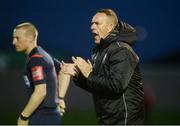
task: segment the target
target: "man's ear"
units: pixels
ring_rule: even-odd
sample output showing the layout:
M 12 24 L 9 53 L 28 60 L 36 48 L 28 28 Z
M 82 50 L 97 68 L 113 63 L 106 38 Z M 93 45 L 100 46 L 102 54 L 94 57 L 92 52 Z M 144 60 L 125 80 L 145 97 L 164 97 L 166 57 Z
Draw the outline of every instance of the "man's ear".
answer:
M 108 28 L 108 31 L 109 33 L 113 30 L 114 26 L 112 23 L 110 24 L 109 24 L 107 28 Z
M 31 42 L 33 42 L 35 40 L 35 36 L 33 35 L 29 35 L 28 38 L 30 41 Z

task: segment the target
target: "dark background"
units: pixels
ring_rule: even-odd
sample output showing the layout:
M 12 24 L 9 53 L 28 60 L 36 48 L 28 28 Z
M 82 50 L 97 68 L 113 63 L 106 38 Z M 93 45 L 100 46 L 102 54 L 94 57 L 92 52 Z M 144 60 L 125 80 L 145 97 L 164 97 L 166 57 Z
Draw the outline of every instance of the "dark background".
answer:
M 24 95 L 24 87 L 22 78 L 25 56 L 17 53 L 12 45 L 12 33 L 15 26 L 23 22 L 31 22 L 38 28 L 39 32 L 38 43 L 55 57 L 61 60 L 69 61 L 72 56 L 81 56 L 85 58 L 90 58 L 90 53 L 91 49 L 94 45 L 90 30 L 90 25 L 92 17 L 96 11 L 102 8 L 110 8 L 114 9 L 122 20 L 127 22 L 136 28 L 139 34 L 139 38 L 137 42 L 133 47 L 139 56 L 141 61 L 141 67 L 144 83 L 146 88 L 145 93 L 149 95 L 146 99 L 148 104 L 150 107 L 149 120 L 148 124 L 180 124 L 179 118 L 180 116 L 180 95 L 179 91 L 180 73 L 180 53 L 179 34 L 180 22 L 179 7 L 180 3 L 179 0 L 97 0 L 50 0 L 1 0 L 0 5 L 0 82 L 1 86 L 0 91 L 0 124 L 15 124 L 18 116 L 23 107 Z M 63 124 L 96 124 L 96 122 L 91 95 L 84 91 L 76 87 L 72 84 L 70 87 L 66 97 L 67 108 L 66 113 L 63 118 Z

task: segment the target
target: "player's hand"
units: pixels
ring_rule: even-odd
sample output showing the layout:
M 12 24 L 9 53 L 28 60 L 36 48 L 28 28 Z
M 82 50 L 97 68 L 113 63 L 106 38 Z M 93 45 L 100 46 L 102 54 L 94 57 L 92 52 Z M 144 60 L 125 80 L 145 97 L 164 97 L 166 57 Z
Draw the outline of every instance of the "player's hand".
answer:
M 88 59 L 87 61 L 80 57 L 75 57 L 77 58 L 73 57 L 72 58 L 72 59 L 74 63 L 85 77 L 88 78 L 89 75 L 92 71 L 92 65 L 90 61 Z
M 66 106 L 65 103 L 63 99 L 59 99 L 59 104 L 58 108 L 61 115 L 62 117 L 65 112 L 65 110 Z
M 28 125 L 29 120 L 23 121 L 25 120 L 22 120 L 19 116 L 17 123 L 17 125 L 26 125 L 24 126 Z

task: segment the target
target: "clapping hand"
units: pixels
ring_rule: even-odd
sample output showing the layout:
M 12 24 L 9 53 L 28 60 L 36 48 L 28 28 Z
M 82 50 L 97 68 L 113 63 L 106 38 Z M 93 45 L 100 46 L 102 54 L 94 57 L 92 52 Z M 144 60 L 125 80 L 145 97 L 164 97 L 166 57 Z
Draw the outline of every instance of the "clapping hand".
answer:
M 92 65 L 90 61 L 88 59 L 87 61 L 80 57 L 75 57 L 77 58 L 73 57 L 72 58 L 72 59 L 75 65 L 87 79 L 89 75 L 92 71 Z

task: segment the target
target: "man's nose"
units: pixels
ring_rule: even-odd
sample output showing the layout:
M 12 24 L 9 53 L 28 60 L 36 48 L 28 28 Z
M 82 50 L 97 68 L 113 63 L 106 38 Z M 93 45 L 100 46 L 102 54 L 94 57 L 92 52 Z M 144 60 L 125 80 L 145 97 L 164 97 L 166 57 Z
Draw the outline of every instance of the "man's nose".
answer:
M 91 26 L 91 30 L 92 30 L 96 27 L 95 26 L 93 23 Z
M 17 41 L 14 39 L 13 40 L 13 45 L 15 45 Z

